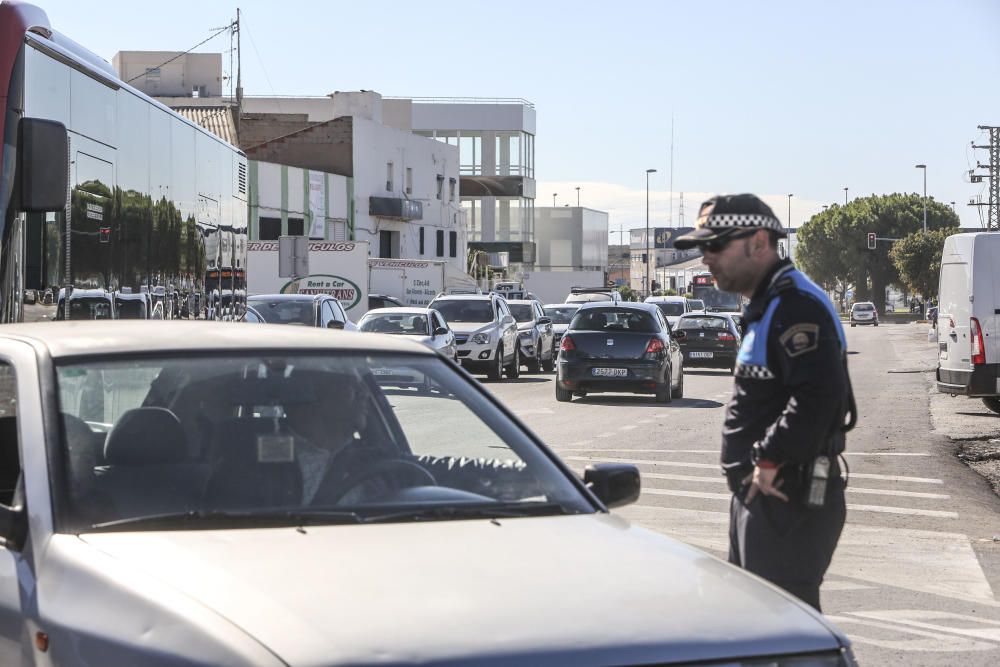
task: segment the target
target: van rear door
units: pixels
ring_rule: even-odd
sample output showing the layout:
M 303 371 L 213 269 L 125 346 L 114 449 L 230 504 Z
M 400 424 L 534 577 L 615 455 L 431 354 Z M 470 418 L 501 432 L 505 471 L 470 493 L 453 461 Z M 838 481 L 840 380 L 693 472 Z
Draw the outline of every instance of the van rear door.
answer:
M 966 394 L 971 376 L 971 351 L 969 337 L 969 328 L 971 313 L 973 241 L 974 234 L 953 236 L 946 239 L 943 251 L 939 285 L 938 348 L 939 355 L 937 379 L 939 390 L 945 393 Z

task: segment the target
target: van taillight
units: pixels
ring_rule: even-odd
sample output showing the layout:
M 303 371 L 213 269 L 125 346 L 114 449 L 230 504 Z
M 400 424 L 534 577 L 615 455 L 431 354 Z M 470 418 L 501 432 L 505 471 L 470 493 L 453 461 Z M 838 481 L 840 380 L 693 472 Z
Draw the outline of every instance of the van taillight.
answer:
M 986 363 L 985 347 L 984 343 L 982 330 L 979 321 L 974 317 L 970 319 L 970 332 L 971 360 L 973 365 L 982 365 Z
M 560 347 L 560 351 L 571 351 L 576 349 L 575 343 L 569 335 L 564 335 L 561 340 Z

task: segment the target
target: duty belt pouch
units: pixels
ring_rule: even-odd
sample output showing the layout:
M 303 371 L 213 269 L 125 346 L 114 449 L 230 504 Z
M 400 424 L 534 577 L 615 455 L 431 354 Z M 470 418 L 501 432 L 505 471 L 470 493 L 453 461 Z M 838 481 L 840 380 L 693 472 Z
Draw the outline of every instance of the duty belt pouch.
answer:
M 822 509 L 825 505 L 827 487 L 831 469 L 831 457 L 824 455 L 819 455 L 806 468 L 806 482 L 802 499 L 807 509 Z

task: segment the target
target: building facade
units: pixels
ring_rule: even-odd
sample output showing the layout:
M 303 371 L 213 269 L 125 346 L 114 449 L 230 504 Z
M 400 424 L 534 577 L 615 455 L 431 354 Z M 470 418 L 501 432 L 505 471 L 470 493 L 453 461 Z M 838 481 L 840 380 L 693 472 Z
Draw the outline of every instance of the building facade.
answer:
M 697 249 L 679 250 L 674 247 L 674 239 L 692 230 L 692 227 L 656 227 L 650 229 L 650 254 L 648 268 L 650 283 L 650 291 L 654 291 L 652 284 L 655 280 L 661 289 L 667 289 L 671 286 L 659 279 L 659 271 L 664 268 L 700 255 Z M 641 294 L 645 293 L 647 265 L 645 261 L 646 253 L 646 228 L 630 229 L 630 287 Z
M 537 207 L 535 211 L 535 271 L 608 271 L 608 213 L 582 207 Z

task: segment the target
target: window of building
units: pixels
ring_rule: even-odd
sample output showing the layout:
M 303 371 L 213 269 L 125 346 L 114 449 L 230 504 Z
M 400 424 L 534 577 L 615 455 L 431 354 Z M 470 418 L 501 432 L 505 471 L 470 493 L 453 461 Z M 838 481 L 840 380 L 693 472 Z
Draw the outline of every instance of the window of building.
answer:
M 449 234 L 449 257 L 457 257 L 457 232 L 451 231 Z
M 304 235 L 304 219 L 290 218 L 288 220 L 288 235 L 295 236 L 300 236 Z
M 386 190 L 390 192 L 393 190 L 393 165 L 392 161 L 387 163 L 386 180 Z
M 278 240 L 281 234 L 281 219 L 270 217 L 259 217 L 259 240 Z
M 436 257 L 444 257 L 444 230 L 437 230 L 436 235 Z
M 449 201 L 454 202 L 456 197 L 457 182 L 455 178 L 449 178 Z
M 420 226 L 419 231 L 419 254 L 422 256 L 425 252 L 425 228 Z
M 405 169 L 406 175 L 406 185 L 405 190 L 406 194 L 412 194 L 413 178 L 412 172 L 412 168 L 408 167 Z
M 383 231 L 379 231 L 379 257 L 384 258 L 399 258 L 399 241 L 400 233 L 393 231 Z
M 436 198 L 441 201 L 443 194 L 444 176 L 439 174 L 436 178 Z

